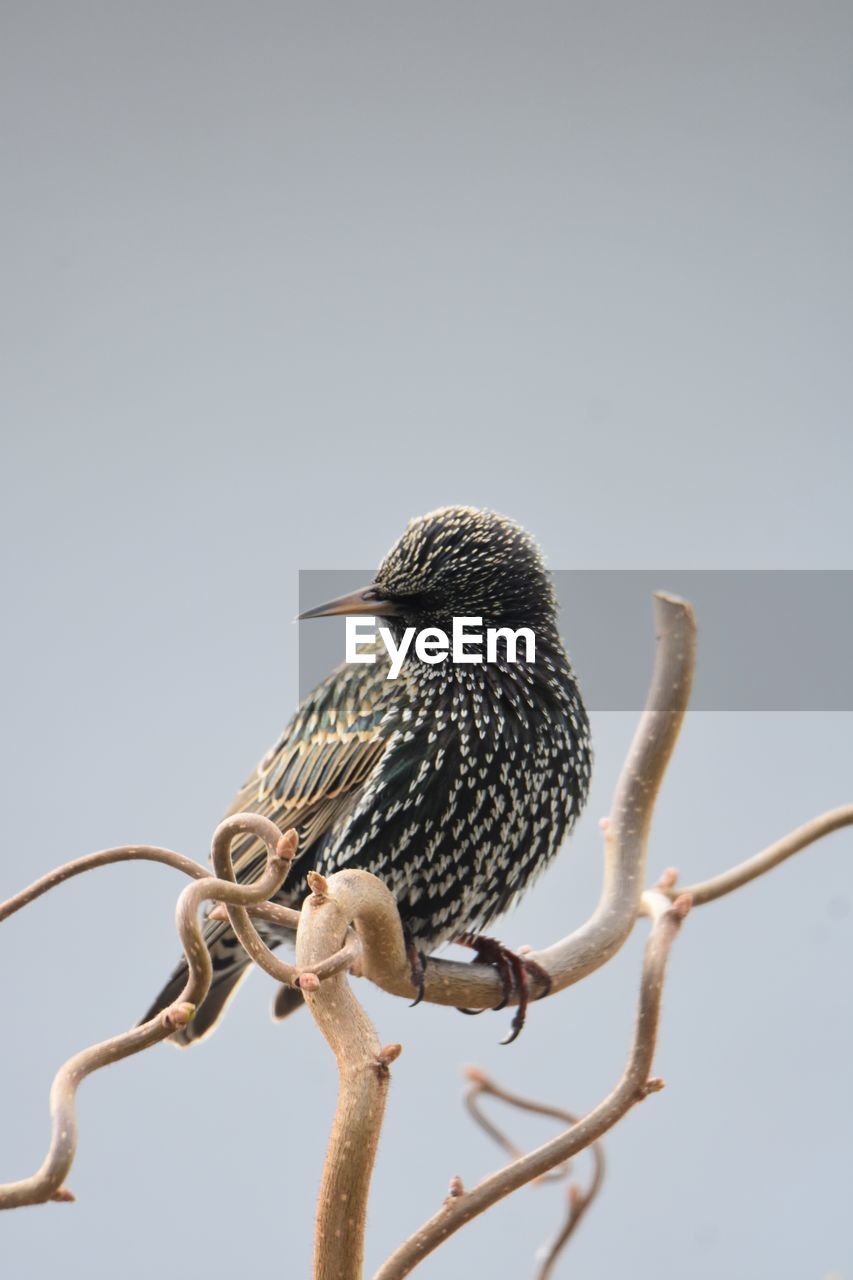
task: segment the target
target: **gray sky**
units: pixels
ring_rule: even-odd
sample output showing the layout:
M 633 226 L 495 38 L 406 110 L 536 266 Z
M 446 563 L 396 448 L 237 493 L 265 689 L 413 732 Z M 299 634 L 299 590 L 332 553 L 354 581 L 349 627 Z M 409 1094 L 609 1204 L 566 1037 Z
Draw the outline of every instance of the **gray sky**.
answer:
M 6 3 L 0 9 L 4 199 L 2 203 L 3 657 L 4 897 L 64 858 L 123 841 L 160 842 L 201 857 L 220 812 L 295 705 L 297 571 L 376 564 L 411 515 L 459 500 L 507 511 L 536 533 L 554 568 L 850 568 L 851 8 L 838 3 L 578 4 Z M 669 1084 L 608 1137 L 608 1181 L 562 1269 L 591 1280 L 627 1273 L 696 1280 L 853 1276 L 850 1218 L 850 836 L 838 835 L 739 895 L 696 913 L 676 945 L 656 1068 Z M 276 1027 L 267 1018 L 272 984 L 254 974 L 213 1039 L 188 1054 L 159 1048 L 83 1085 L 80 1152 L 70 1180 L 79 1202 L 4 1215 L 2 1251 L 16 1280 L 113 1274 L 228 1277 L 250 1260 L 271 1274 L 308 1275 L 313 1204 L 335 1089 L 333 1062 L 307 1015 Z M 375 1181 L 367 1254 L 371 1267 L 440 1202 L 453 1172 L 473 1183 L 498 1157 L 459 1111 L 460 1065 L 476 1061 L 509 1086 L 579 1110 L 594 1104 L 619 1075 L 629 1040 L 643 931 L 591 980 L 534 1010 L 517 1045 L 498 1047 L 508 1019 L 407 1006 L 358 984 L 384 1041 L 403 1041 Z M 0 931 L 8 1048 L 0 1057 L 2 1179 L 30 1173 L 44 1155 L 49 1081 L 66 1055 L 138 1018 L 173 963 L 175 877 L 163 869 L 113 868 L 61 889 Z M 702 713 L 691 716 L 662 794 L 650 861 L 694 878 L 733 863 L 823 809 L 850 800 L 851 714 Z M 604 711 L 594 717 L 597 770 L 587 815 L 554 867 L 498 931 L 508 943 L 548 943 L 580 922 L 598 895 L 598 830 L 635 717 Z M 419 1271 L 425 1277 L 520 1277 L 557 1221 L 559 1192 L 529 1189 L 462 1233 Z

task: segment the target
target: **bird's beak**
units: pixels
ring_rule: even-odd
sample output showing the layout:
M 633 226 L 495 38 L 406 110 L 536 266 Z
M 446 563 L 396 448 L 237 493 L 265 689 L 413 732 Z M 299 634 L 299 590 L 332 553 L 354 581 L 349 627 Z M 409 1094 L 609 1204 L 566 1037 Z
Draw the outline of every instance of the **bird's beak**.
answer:
M 402 604 L 387 597 L 380 587 L 373 584 L 367 587 L 339 597 L 308 610 L 298 615 L 297 621 L 336 615 L 358 615 L 395 616 L 402 613 Z

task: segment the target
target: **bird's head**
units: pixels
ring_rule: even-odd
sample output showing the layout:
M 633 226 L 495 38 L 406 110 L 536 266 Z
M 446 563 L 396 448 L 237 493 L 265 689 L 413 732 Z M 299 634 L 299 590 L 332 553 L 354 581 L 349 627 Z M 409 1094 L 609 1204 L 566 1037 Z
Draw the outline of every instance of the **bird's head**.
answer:
M 383 560 L 370 586 L 310 611 L 302 617 L 323 616 L 330 613 L 370 614 L 392 618 L 392 628 L 437 626 L 449 631 L 453 616 L 482 617 L 484 626 L 527 625 L 536 628 L 553 624 L 557 610 L 553 587 L 534 539 L 515 522 L 492 511 L 452 505 L 413 519 Z

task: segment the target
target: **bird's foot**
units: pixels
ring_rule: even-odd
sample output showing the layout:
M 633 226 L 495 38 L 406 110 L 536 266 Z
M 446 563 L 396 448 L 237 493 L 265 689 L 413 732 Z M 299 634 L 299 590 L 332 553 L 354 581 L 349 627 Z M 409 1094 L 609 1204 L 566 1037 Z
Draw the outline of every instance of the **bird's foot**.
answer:
M 404 923 L 404 936 L 406 948 L 406 953 L 409 964 L 411 980 L 416 991 L 416 996 L 409 1007 L 415 1007 L 423 1000 L 425 987 L 425 955 L 416 946 L 408 928 Z
M 530 997 L 530 977 L 534 978 L 543 985 L 544 989 L 538 998 L 547 995 L 551 986 L 551 978 L 540 965 L 514 952 L 495 939 L 476 934 L 466 933 L 454 940 L 459 944 L 475 950 L 474 963 L 479 962 L 490 964 L 496 969 L 502 985 L 502 1000 L 494 1007 L 495 1011 L 503 1009 L 512 995 L 518 993 L 518 1002 L 509 1033 L 500 1043 L 505 1044 L 512 1043 L 520 1033 L 525 1023 Z M 484 1011 L 461 1009 L 461 1012 L 471 1015 Z

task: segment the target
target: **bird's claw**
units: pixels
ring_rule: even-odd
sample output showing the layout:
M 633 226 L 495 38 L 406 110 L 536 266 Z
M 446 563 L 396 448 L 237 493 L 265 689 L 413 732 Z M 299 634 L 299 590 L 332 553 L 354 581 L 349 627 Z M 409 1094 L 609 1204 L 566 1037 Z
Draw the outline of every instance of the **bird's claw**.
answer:
M 411 980 L 416 991 L 415 999 L 411 1003 L 410 1007 L 414 1007 L 421 1003 L 424 997 L 425 987 L 425 954 L 418 950 L 407 929 L 405 931 L 406 953 L 409 964 Z
M 467 932 L 456 939 L 457 944 L 472 948 L 475 952 L 474 962 L 490 963 L 497 971 L 502 987 L 502 999 L 494 1008 L 494 1012 L 503 1009 L 512 995 L 518 993 L 518 1002 L 509 1033 L 500 1043 L 505 1044 L 513 1043 L 523 1028 L 530 999 L 530 976 L 535 977 L 544 987 L 542 996 L 547 995 L 551 986 L 551 979 L 544 969 L 534 961 L 528 960 L 501 944 L 498 940 Z M 483 1010 L 459 1009 L 468 1015 L 480 1014 Z

